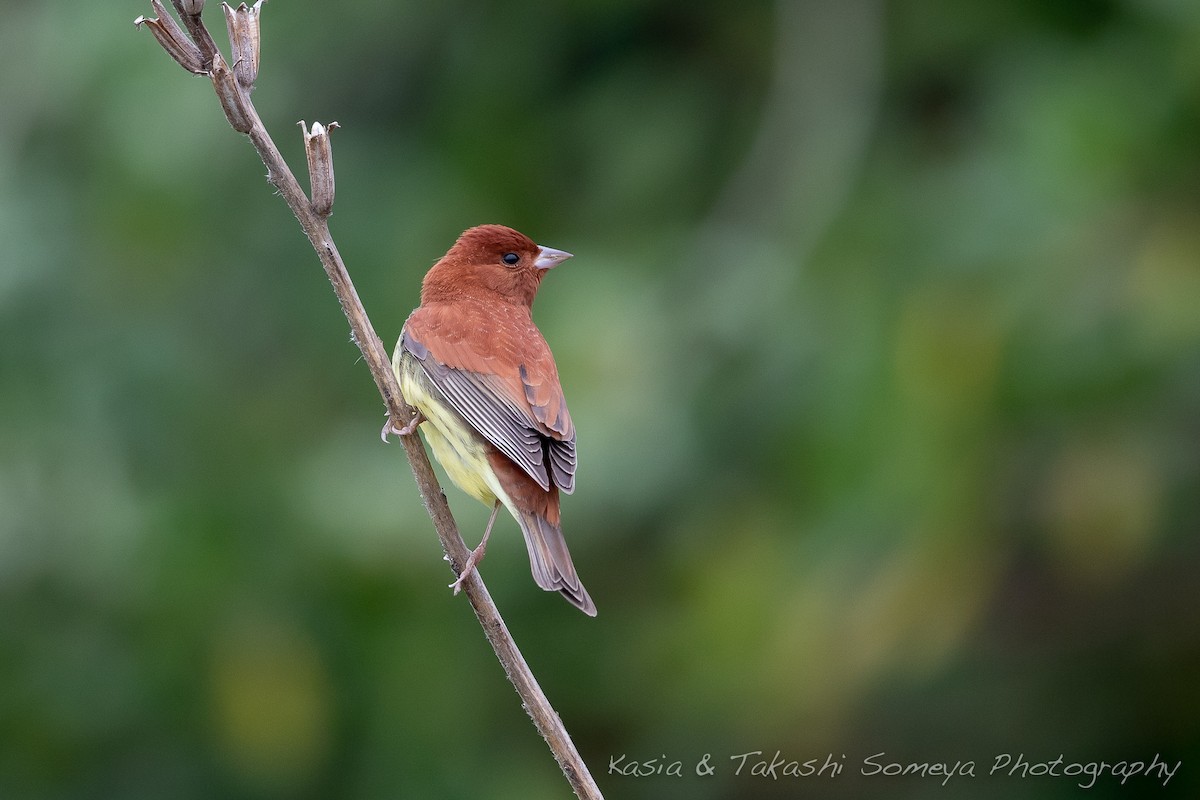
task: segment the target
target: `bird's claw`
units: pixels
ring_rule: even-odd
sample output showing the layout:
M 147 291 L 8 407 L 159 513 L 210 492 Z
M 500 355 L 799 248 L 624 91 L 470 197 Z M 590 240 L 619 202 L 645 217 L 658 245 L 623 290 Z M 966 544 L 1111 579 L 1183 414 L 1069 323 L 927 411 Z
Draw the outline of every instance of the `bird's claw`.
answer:
M 487 541 L 485 540 L 476 548 L 472 550 L 463 568 L 454 582 L 448 585 L 454 595 L 459 594 L 462 589 L 464 584 L 476 570 L 476 566 L 483 557 Z
M 426 419 L 418 410 L 411 419 L 403 426 L 398 427 L 392 417 L 389 415 L 380 433 L 383 442 L 387 443 L 389 434 L 394 434 L 398 436 L 406 436 L 414 434 L 420 424 L 426 420 Z

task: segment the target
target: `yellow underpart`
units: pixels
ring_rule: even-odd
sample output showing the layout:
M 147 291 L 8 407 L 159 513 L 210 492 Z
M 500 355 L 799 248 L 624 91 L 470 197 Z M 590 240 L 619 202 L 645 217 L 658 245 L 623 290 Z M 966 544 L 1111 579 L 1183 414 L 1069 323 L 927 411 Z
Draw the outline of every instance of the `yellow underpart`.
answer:
M 406 402 L 418 409 L 425 418 L 420 428 L 435 456 L 455 485 L 488 507 L 493 506 L 497 498 L 518 518 L 511 501 L 501 487 L 486 457 L 485 441 L 443 398 L 431 383 L 417 360 L 398 346 L 393 361 L 393 368 Z

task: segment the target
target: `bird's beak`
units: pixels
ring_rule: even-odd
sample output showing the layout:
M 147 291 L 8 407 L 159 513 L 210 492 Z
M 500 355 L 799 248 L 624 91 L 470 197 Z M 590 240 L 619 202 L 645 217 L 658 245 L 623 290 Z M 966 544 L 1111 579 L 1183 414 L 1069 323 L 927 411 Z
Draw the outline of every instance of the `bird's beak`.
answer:
M 534 265 L 538 269 L 547 270 L 572 257 L 571 253 L 544 246 L 540 246 Z

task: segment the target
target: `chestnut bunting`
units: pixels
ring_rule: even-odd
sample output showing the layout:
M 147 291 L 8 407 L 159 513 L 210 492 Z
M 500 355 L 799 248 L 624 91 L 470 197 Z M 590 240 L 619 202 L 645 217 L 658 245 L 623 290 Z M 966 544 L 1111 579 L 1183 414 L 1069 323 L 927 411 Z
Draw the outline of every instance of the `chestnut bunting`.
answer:
M 391 362 L 406 401 L 419 412 L 403 429 L 388 424 L 384 430 L 410 436 L 419 427 L 438 461 L 456 486 L 493 509 L 482 539 L 453 585 L 456 592 L 483 556 L 498 509 L 503 505 L 519 524 L 526 543 L 534 579 L 542 589 L 559 592 L 571 603 L 593 617 L 597 610 L 575 571 L 560 525 L 560 493 L 573 493 L 576 467 L 576 438 L 551 350 L 531 317 L 531 307 L 544 274 L 572 254 L 538 245 L 522 233 L 498 224 L 469 228 L 423 278 L 420 306 L 407 318 Z

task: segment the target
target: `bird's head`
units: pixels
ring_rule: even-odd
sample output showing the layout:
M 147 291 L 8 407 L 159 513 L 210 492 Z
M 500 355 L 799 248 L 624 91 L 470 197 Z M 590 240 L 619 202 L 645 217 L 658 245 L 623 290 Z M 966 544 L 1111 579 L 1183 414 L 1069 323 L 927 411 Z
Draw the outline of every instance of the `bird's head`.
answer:
M 426 275 L 422 290 L 422 302 L 449 301 L 468 295 L 494 295 L 509 302 L 519 302 L 531 307 L 544 272 L 571 257 L 570 253 L 539 245 L 519 231 L 500 225 L 483 225 L 468 229 Z

